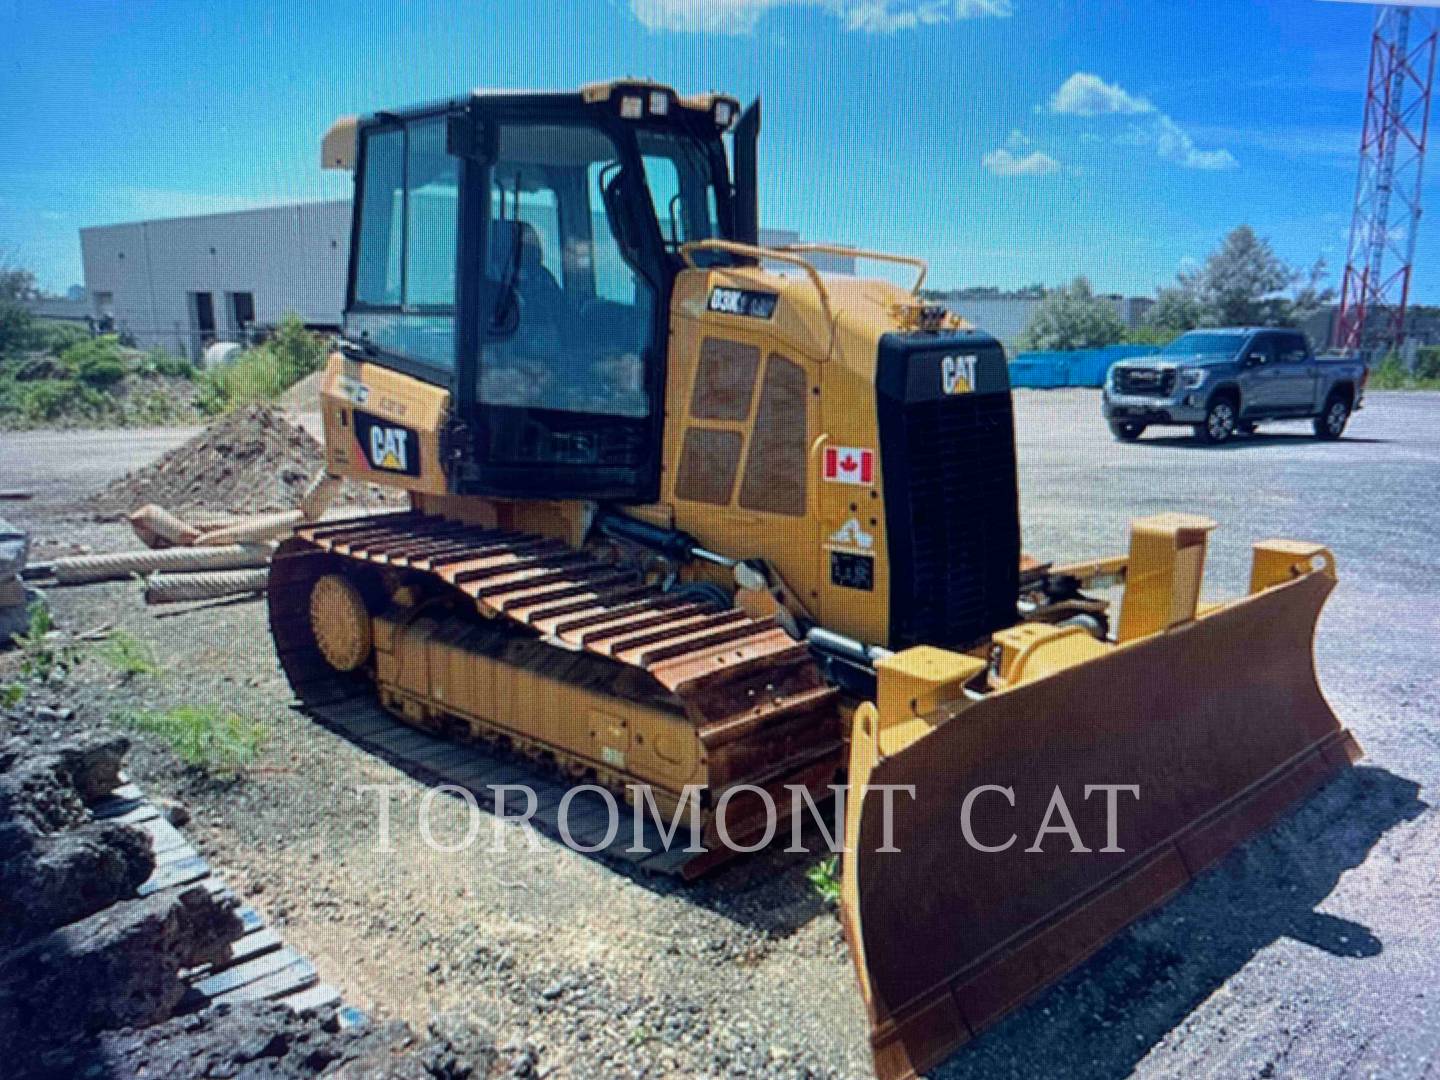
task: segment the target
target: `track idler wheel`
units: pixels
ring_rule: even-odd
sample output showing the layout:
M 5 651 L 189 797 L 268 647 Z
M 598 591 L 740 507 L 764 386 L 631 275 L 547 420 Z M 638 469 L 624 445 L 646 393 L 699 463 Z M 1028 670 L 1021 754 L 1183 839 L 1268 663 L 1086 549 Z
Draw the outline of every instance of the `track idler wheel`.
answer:
M 336 671 L 349 672 L 359 669 L 369 658 L 373 643 L 371 618 L 364 599 L 357 587 L 340 574 L 324 574 L 316 581 L 310 596 L 309 611 L 312 632 L 321 655 Z

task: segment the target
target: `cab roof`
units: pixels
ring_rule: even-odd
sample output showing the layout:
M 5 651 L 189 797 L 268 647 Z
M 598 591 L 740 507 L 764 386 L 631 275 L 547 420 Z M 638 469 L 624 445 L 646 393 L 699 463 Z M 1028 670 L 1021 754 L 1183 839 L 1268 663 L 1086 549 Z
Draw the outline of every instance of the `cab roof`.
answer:
M 476 88 L 466 95 L 436 100 L 392 110 L 381 110 L 362 116 L 344 116 L 334 122 L 322 140 L 322 169 L 354 169 L 357 129 L 363 124 L 406 120 L 460 109 L 477 100 L 517 105 L 570 104 L 577 106 L 603 104 L 618 95 L 622 100 L 622 111 L 628 99 L 639 99 L 641 113 L 646 116 L 668 115 L 672 107 L 713 116 L 720 131 L 727 131 L 739 114 L 739 103 L 734 97 L 714 92 L 683 96 L 667 85 L 647 79 L 628 78 L 587 84 L 576 90 L 532 90 L 501 88 Z

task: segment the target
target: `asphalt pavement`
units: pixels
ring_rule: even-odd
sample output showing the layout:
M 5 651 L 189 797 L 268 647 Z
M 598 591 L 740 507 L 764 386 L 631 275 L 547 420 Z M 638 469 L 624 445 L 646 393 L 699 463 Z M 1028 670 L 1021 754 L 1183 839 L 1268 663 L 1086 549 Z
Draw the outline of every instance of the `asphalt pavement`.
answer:
M 1373 393 L 1340 442 L 1317 442 L 1306 423 L 1275 424 L 1223 448 L 1199 447 L 1184 429 L 1152 429 L 1135 445 L 1113 442 L 1101 420 L 1095 391 L 1018 391 L 1016 405 L 1025 550 L 1048 559 L 1071 560 L 1124 551 L 1130 517 L 1179 509 L 1215 518 L 1205 592 L 1214 597 L 1245 592 L 1251 541 L 1274 536 L 1323 542 L 1335 553 L 1340 580 L 1321 620 L 1316 650 L 1319 679 L 1334 709 L 1364 747 L 1367 759 L 1151 917 L 1143 920 L 1052 990 L 986 1034 L 934 1074 L 949 1079 L 1005 1076 L 1440 1077 L 1440 823 L 1434 810 L 1440 791 L 1440 394 Z
M 1132 927 L 1070 976 L 950 1059 L 933 1075 L 950 1080 L 975 1077 L 1440 1077 L 1440 817 L 1440 729 L 1440 394 L 1373 393 L 1341 442 L 1317 442 L 1306 424 L 1279 424 L 1220 448 L 1196 446 L 1181 429 L 1151 431 L 1135 445 L 1113 442 L 1100 416 L 1096 392 L 1018 391 L 1016 397 L 1024 547 L 1038 557 L 1060 561 L 1124 552 L 1129 518 L 1169 509 L 1205 514 L 1221 522 L 1211 539 L 1206 591 L 1212 598 L 1245 592 L 1251 541 L 1276 536 L 1325 542 L 1336 555 L 1340 580 L 1321 621 L 1316 652 L 1320 681 L 1336 712 L 1368 752 L 1365 760 L 1152 916 Z M 0 489 L 32 488 L 35 500 L 0 508 L 57 540 L 82 513 L 78 498 L 187 437 L 190 431 L 0 433 Z M 785 1003 L 773 1040 L 793 1033 L 841 1075 L 857 1075 L 865 1057 L 849 973 L 841 962 L 801 963 L 788 957 L 762 998 Z M 706 1010 L 718 1029 L 726 1017 Z

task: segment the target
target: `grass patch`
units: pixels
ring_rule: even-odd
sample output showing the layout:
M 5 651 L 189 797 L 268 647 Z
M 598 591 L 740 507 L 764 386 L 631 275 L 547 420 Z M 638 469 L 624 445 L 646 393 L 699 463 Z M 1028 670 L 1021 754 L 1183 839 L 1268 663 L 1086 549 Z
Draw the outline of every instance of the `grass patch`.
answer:
M 208 773 L 230 774 L 254 761 L 268 737 L 268 731 L 264 725 L 218 707 L 208 706 L 181 706 L 164 712 L 150 711 L 127 713 L 116 718 L 122 725 L 161 738 L 181 760 Z
M 1414 369 L 1409 370 L 1395 353 L 1388 354 L 1372 371 L 1367 384 L 1367 389 L 1388 390 L 1440 390 L 1440 349 L 1421 348 Z
M 841 893 L 841 873 L 838 855 L 831 855 L 808 869 L 806 875 L 814 891 L 828 904 L 838 904 Z
M 98 657 L 126 680 L 139 676 L 155 676 L 161 674 L 162 669 L 149 645 L 124 631 L 116 631 L 98 648 Z
M 13 635 L 13 639 L 21 654 L 21 674 L 25 679 L 42 684 L 60 680 L 79 659 L 77 649 L 60 635 L 47 604 L 42 600 L 35 600 L 28 607 L 29 622 L 26 633 Z
M 76 425 L 110 427 L 157 425 L 196 420 L 196 411 L 189 401 L 195 394 L 181 384 L 196 377 L 190 361 L 157 351 L 143 353 L 123 347 L 114 335 L 72 340 L 64 334 L 51 336 L 50 350 L 0 356 L 0 428 L 22 428 Z

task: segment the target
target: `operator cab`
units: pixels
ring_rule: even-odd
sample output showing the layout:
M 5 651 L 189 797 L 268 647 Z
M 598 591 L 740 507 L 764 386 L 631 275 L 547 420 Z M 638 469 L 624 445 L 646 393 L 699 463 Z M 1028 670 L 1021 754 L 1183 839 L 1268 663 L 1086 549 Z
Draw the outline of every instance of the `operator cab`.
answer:
M 344 329 L 347 347 L 378 363 L 450 389 L 454 406 L 446 452 L 452 489 L 459 493 L 650 501 L 658 494 L 669 298 L 683 243 L 753 234 L 753 227 L 737 229 L 736 197 L 722 137 L 738 117 L 737 103 L 725 97 L 681 98 L 665 86 L 609 82 L 574 93 L 482 93 L 401 113 L 379 113 L 357 123 L 356 196 Z

